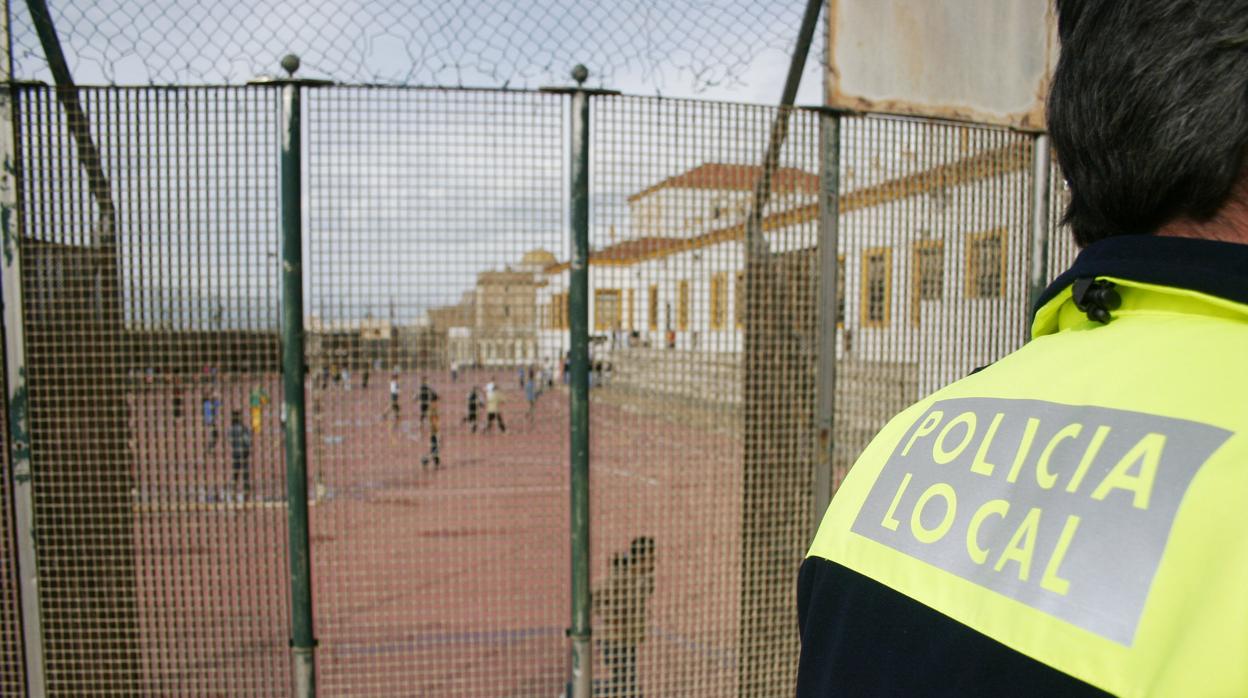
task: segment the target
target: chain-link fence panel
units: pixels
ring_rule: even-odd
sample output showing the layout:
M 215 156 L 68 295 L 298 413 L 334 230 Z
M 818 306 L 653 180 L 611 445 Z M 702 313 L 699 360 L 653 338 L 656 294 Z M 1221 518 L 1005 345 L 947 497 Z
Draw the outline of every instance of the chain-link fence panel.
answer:
M 842 119 L 838 278 L 835 433 L 835 482 L 839 481 L 884 421 L 921 397 L 994 361 L 1023 343 L 1029 325 L 1028 280 L 1032 137 L 1002 129 L 886 117 L 850 117 Z
M 402 84 L 532 87 L 561 82 L 572 64 L 586 63 L 605 84 L 637 90 L 696 92 L 760 81 L 760 74 L 784 68 L 803 14 L 804 0 L 777 0 L 766 4 L 736 0 L 716 2 L 632 0 L 608 3 L 514 0 L 491 3 L 446 3 L 421 0 L 400 5 L 368 0 L 345 6 L 340 3 L 200 3 L 189 0 L 161 0 L 139 4 L 105 0 L 51 3 L 49 9 L 71 68 L 80 84 L 235 84 L 275 70 L 280 56 L 291 51 L 302 56 L 306 74 L 347 82 Z M 11 4 L 15 75 L 21 78 L 51 80 L 27 3 Z
M 326 695 L 549 696 L 559 695 L 567 674 L 568 572 L 568 406 L 553 354 L 542 351 L 538 302 L 549 265 L 566 256 L 566 97 L 536 93 L 442 90 L 328 88 L 308 90 L 307 255 L 310 473 L 316 490 L 311 525 L 319 681 Z
M 763 221 L 770 252 L 767 262 L 783 294 L 765 294 L 747 311 L 744 233 L 775 108 L 622 97 L 595 97 L 591 105 L 591 235 L 589 308 L 591 360 L 591 577 L 596 694 L 688 696 L 769 695 L 790 692 L 797 653 L 792 575 L 805 549 L 810 505 L 809 444 L 802 441 L 814 393 L 808 357 L 765 377 L 786 405 L 777 413 L 745 399 L 747 366 L 766 364 L 783 352 L 807 350 L 813 331 L 813 276 L 817 152 L 811 114 L 797 114 Z M 539 300 L 549 321 L 543 334 L 551 355 L 566 352 L 567 263 L 553 267 Z M 746 358 L 746 327 L 776 317 L 770 356 L 755 363 Z M 750 466 L 749 453 L 768 457 L 767 472 Z
M 0 424 L 4 425 L 4 431 L 0 433 L 0 443 L 4 450 L 0 457 L 0 541 L 0 694 L 13 696 L 24 695 L 25 688 L 20 615 L 18 601 L 17 554 L 15 544 L 14 518 L 12 503 L 12 470 L 9 451 L 8 410 L 7 398 L 0 406 Z M 6 382 L 0 377 L 0 385 Z
M 887 418 L 916 399 L 1019 346 L 1028 322 L 1032 137 L 1001 129 L 879 116 L 836 116 L 840 157 L 836 255 L 822 255 L 819 115 L 793 112 L 764 208 L 751 217 L 777 110 L 758 106 L 599 95 L 591 97 L 589 315 L 591 342 L 591 605 L 598 695 L 766 696 L 790 693 L 798 654 L 793 579 L 809 541 L 815 477 L 818 370 L 835 366 L 833 483 Z M 305 348 L 312 561 L 319 685 L 326 694 L 558 695 L 568 674 L 568 488 L 569 100 L 563 95 L 508 91 L 304 87 Z M 258 88 L 19 90 L 18 128 L 22 281 L 47 677 L 50 694 L 278 694 L 290 692 L 288 581 L 278 351 L 278 89 Z M 819 278 L 836 258 L 836 303 L 817 307 Z M 834 354 L 819 360 L 819 316 L 836 324 Z M 1050 238 L 1050 273 L 1065 267 L 1072 245 Z
M 235 89 L 20 90 L 18 96 L 24 319 L 28 361 L 34 492 L 47 688 L 50 695 L 290 694 L 281 445 L 271 406 L 258 422 L 249 407 L 257 392 L 274 392 L 277 378 L 276 287 L 276 99 L 270 91 Z

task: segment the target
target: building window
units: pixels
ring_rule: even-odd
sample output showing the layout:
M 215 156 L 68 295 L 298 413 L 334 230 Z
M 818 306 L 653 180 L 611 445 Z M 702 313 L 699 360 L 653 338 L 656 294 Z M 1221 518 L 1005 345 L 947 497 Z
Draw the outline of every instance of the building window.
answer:
M 844 326 L 846 310 L 846 260 L 844 255 L 838 255 L 837 286 L 837 303 L 836 326 L 839 328 Z
M 635 289 L 627 289 L 625 311 L 625 326 L 630 332 L 635 330 L 634 318 L 635 298 Z
M 677 290 L 677 329 L 681 331 L 687 331 L 689 326 L 690 304 L 690 299 L 689 284 L 688 280 L 679 280 Z
M 966 247 L 966 294 L 968 298 L 998 298 L 1004 296 L 1005 280 L 1005 229 L 996 229 L 980 233 L 968 235 Z
M 889 323 L 891 284 L 891 250 L 887 248 L 875 248 L 865 250 L 862 263 L 861 306 L 861 324 L 865 327 L 886 327 Z
M 568 293 L 556 293 L 552 295 L 550 318 L 551 317 L 551 329 L 568 329 Z
M 912 252 L 912 260 L 911 283 L 912 287 L 911 320 L 913 324 L 920 324 L 921 302 L 926 301 L 940 301 L 943 296 L 944 268 L 943 241 L 925 241 L 915 243 Z
M 599 331 L 608 331 L 620 328 L 621 314 L 620 309 L 621 293 L 619 289 L 599 289 L 594 291 L 594 330 Z
M 658 329 L 659 325 L 659 295 L 657 285 L 650 285 L 648 289 L 648 326 L 649 330 L 654 331 Z
M 735 273 L 734 302 L 734 318 L 737 329 L 745 326 L 746 302 L 746 276 L 744 271 L 739 271 Z
M 726 298 L 727 273 L 721 272 L 712 275 L 710 282 L 710 328 L 714 330 L 723 330 L 726 323 L 727 311 L 727 296 Z

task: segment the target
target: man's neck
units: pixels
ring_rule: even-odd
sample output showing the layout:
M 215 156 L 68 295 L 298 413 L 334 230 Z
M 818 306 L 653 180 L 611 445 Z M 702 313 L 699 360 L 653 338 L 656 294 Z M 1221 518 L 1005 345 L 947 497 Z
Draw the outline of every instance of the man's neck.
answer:
M 1198 221 L 1188 218 L 1179 218 L 1166 223 L 1156 231 L 1155 235 L 1204 239 L 1243 244 L 1248 244 L 1248 178 L 1241 178 L 1223 207 L 1210 220 Z

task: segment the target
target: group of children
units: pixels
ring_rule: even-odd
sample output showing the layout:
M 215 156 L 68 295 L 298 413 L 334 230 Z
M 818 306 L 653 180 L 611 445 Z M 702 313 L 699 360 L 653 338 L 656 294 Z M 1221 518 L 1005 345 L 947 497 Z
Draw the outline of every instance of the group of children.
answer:
M 261 386 L 256 386 L 250 392 L 248 398 L 250 426 L 244 426 L 241 409 L 233 409 L 230 413 L 230 421 L 226 435 L 230 450 L 232 470 L 231 481 L 232 494 L 241 501 L 251 497 L 251 454 L 254 434 L 258 434 L 262 427 L 263 411 L 270 401 L 269 393 Z M 218 423 L 222 409 L 221 398 L 213 392 L 205 392 L 202 397 L 201 406 L 202 421 L 206 432 L 205 453 L 214 453 L 220 435 Z M 182 418 L 182 397 L 180 392 L 175 392 L 173 399 L 173 414 L 175 418 Z
M 261 432 L 264 409 L 271 400 L 264 387 L 256 386 L 248 396 L 250 427 L 244 424 L 241 409 L 231 410 L 227 436 L 232 462 L 232 490 L 242 499 L 249 498 L 251 489 L 251 456 L 253 437 Z M 427 376 L 422 378 L 416 397 L 420 409 L 419 422 L 423 431 L 428 423 L 429 451 L 420 460 L 422 467 L 441 468 L 441 419 L 438 394 L 429 384 Z M 497 423 L 499 431 L 505 433 L 507 429 L 501 409 L 502 395 L 492 379 L 482 389 L 476 386 L 470 388 L 467 397 L 467 412 L 462 422 L 469 425 L 472 433 L 477 433 L 480 422 L 480 410 L 485 409 L 486 417 L 482 433 L 490 432 Z M 218 422 L 222 412 L 222 401 L 214 392 L 204 392 L 201 404 L 203 422 L 206 432 L 205 452 L 213 453 L 219 438 Z M 537 371 L 521 369 L 520 382 L 528 404 L 528 419 L 532 420 L 537 400 L 543 389 Z M 386 416 L 393 418 L 393 423 L 397 428 L 400 412 L 400 391 L 399 374 L 395 371 L 389 383 L 389 405 Z M 173 411 L 175 417 L 182 417 L 182 397 L 178 392 L 174 397 Z
M 506 432 L 506 427 L 501 409 L 502 397 L 493 380 L 486 384 L 484 391 L 476 386 L 470 388 L 467 397 L 467 410 L 462 422 L 469 424 L 473 434 L 478 431 L 480 410 L 484 407 L 486 414 L 486 423 L 481 433 L 490 432 L 496 424 L 501 432 Z M 419 422 L 423 431 L 427 422 L 430 441 L 430 451 L 420 459 L 422 467 L 432 464 L 434 468 L 440 467 L 440 432 L 441 424 L 438 393 L 430 386 L 427 377 L 422 377 L 416 396 L 420 408 Z M 386 416 L 393 419 L 393 425 L 397 427 L 401 410 L 399 374 L 393 373 L 390 382 L 390 400 Z

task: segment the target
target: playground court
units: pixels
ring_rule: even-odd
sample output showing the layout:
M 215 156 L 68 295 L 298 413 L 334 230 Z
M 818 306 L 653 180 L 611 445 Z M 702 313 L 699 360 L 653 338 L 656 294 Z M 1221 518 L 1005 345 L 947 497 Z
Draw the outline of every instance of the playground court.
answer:
M 308 391 L 309 484 L 318 683 L 326 695 L 558 696 L 568 671 L 566 629 L 570 619 L 568 531 L 568 400 L 559 382 L 539 398 L 531 420 L 514 369 L 463 372 L 453 384 L 445 372 L 426 374 L 440 398 L 441 468 L 420 465 L 429 448 L 428 427 L 419 420 L 419 372 L 402 374 L 399 420 L 387 413 L 389 374 L 372 375 L 366 390 L 357 372 L 349 391 L 340 380 Z M 206 694 L 285 694 L 289 669 L 285 507 L 277 375 L 261 377 L 223 376 L 218 384 L 138 385 L 131 402 L 136 488 L 133 496 L 145 667 L 152 687 L 202 685 Z M 625 551 L 634 535 L 654 536 L 659 560 L 638 672 L 646 694 L 725 695 L 734 690 L 740 575 L 741 444 L 733 434 L 735 413 L 709 405 L 685 415 L 651 409 L 656 402 L 616 392 L 609 386 L 597 389 L 591 401 L 591 570 L 594 584 L 606 575 L 611 554 Z M 231 409 L 240 409 L 246 422 L 248 393 L 259 384 L 272 396 L 253 442 L 250 496 L 242 502 L 232 481 L 227 426 Z M 465 417 L 468 389 L 494 378 L 502 393 L 507 432 L 471 433 Z M 225 421 L 213 449 L 201 408 L 204 392 L 218 396 Z M 172 410 L 174 390 L 183 393 L 182 416 Z

